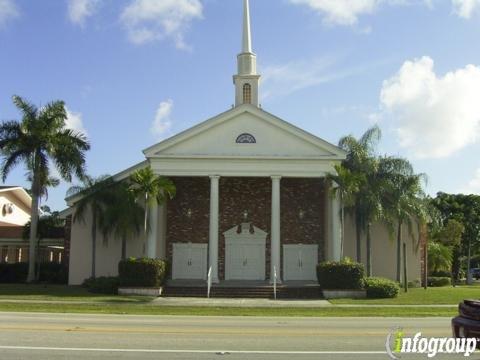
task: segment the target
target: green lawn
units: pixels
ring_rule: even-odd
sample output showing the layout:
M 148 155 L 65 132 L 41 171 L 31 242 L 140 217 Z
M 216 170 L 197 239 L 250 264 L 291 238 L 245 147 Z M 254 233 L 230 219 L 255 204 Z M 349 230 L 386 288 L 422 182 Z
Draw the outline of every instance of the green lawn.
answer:
M 247 308 L 225 307 L 171 307 L 154 305 L 150 303 L 153 298 L 145 297 L 102 295 L 89 293 L 83 287 L 54 285 L 12 285 L 0 284 L 0 311 L 76 313 L 131 314 L 146 315 L 194 315 L 227 316 L 286 316 L 331 317 L 369 317 L 373 316 L 386 317 L 401 317 L 454 316 L 458 313 L 455 307 L 440 308 L 436 307 L 379 307 L 374 305 L 426 305 L 437 304 L 454 305 L 466 298 L 480 298 L 480 287 L 471 287 L 461 286 L 454 288 L 450 287 L 422 289 L 410 289 L 407 294 L 401 292 L 398 298 L 394 299 L 374 300 L 354 300 L 350 299 L 332 300 L 333 304 L 373 305 L 368 307 L 362 306 L 355 307 L 287 308 Z M 44 303 L 40 301 L 62 301 L 54 304 Z M 18 302 L 15 300 L 29 300 L 32 302 L 24 303 Z
M 146 303 L 152 300 L 154 298 L 146 297 L 124 296 L 111 295 L 95 294 L 88 292 L 85 288 L 78 286 L 52 285 L 42 285 L 34 284 L 30 285 L 18 284 L 0 284 L 0 300 L 30 300 L 53 301 L 67 301 L 90 302 Z
M 311 308 L 254 308 L 224 307 L 171 307 L 134 304 L 77 304 L 73 303 L 63 304 L 0 303 L 0 311 L 25 312 L 79 313 L 102 314 L 156 315 L 172 315 L 219 316 L 252 316 L 291 317 L 295 316 L 304 317 L 452 317 L 457 315 L 457 310 L 453 308 L 403 308 L 365 307 L 337 308 L 333 307 Z
M 409 289 L 408 293 L 404 293 L 401 289 L 399 296 L 393 299 L 345 299 L 331 300 L 332 303 L 337 304 L 358 304 L 381 305 L 429 305 L 433 304 L 440 305 L 456 305 L 464 299 L 480 299 L 480 286 L 458 286 L 454 288 L 450 286 L 446 287 L 428 288 L 427 290 L 420 288 Z

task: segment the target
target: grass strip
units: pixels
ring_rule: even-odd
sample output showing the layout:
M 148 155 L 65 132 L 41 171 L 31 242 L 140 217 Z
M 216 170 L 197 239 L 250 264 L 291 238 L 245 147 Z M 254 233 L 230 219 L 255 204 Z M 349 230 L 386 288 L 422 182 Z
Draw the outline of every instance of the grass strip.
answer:
M 253 307 L 249 308 L 243 307 L 176 307 L 122 304 L 45 304 L 33 303 L 23 304 L 6 302 L 0 304 L 0 311 L 11 312 L 32 312 L 65 313 L 106 314 L 149 315 L 173 315 L 196 316 L 251 316 L 280 317 L 452 317 L 457 315 L 457 308 L 427 308 L 415 307 L 403 308 L 373 307 L 360 307 L 338 308 L 333 307 L 311 308 L 267 308 Z

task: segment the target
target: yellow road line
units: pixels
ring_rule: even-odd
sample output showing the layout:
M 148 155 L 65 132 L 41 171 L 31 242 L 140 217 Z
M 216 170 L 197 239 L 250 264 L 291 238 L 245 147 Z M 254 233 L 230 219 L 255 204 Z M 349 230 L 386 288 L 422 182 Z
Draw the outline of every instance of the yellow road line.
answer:
M 358 332 L 352 331 L 345 331 L 344 329 L 332 330 L 279 329 L 271 328 L 245 329 L 247 328 L 189 328 L 171 327 L 163 329 L 159 328 L 134 328 L 130 327 L 126 328 L 100 327 L 76 327 L 35 325 L 31 326 L 16 326 L 0 325 L 0 331 L 31 331 L 35 332 L 39 331 L 60 332 L 91 333 L 108 333 L 131 334 L 152 334 L 175 335 L 225 335 L 248 336 L 304 336 L 327 337 L 331 336 L 354 337 L 363 337 L 386 336 L 388 332 L 379 330 L 377 331 L 364 331 L 360 329 Z M 449 329 L 442 331 L 438 330 L 434 331 L 422 331 L 430 336 L 437 335 L 450 336 Z

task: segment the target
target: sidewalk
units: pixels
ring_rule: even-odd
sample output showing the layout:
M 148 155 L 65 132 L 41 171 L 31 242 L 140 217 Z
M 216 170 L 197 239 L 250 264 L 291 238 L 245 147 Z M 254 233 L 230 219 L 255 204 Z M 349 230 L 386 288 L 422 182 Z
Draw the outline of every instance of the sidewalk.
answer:
M 148 306 L 171 307 L 233 307 L 256 308 L 319 308 L 323 307 L 334 308 L 416 308 L 455 308 L 459 305 L 439 305 L 435 304 L 429 305 L 403 305 L 349 304 L 333 304 L 326 300 L 288 300 L 281 299 L 277 300 L 265 299 L 250 299 L 206 298 L 179 298 L 171 297 L 165 298 L 159 297 L 150 302 L 143 303 L 121 302 L 95 301 L 57 300 L 32 300 L 10 299 L 0 299 L 0 303 L 46 304 L 71 304 L 94 305 L 108 305 L 113 304 L 117 305 L 122 304 L 134 306 Z
M 177 298 L 171 297 L 161 298 L 161 297 L 153 300 L 154 305 L 165 306 L 183 307 L 194 306 L 219 307 L 254 307 L 277 308 L 315 308 L 324 307 L 347 308 L 369 307 L 392 308 L 403 308 L 407 307 L 416 308 L 455 308 L 459 305 L 403 305 L 347 304 L 333 304 L 328 301 L 323 299 L 315 300 L 299 300 L 281 299 L 277 300 L 265 299 L 250 299 L 204 298 Z
M 164 298 L 160 297 L 153 300 L 154 305 L 164 306 L 187 307 L 191 306 L 212 307 L 244 307 L 285 308 L 306 308 L 329 307 L 335 306 L 326 300 L 290 300 L 278 299 L 280 300 L 263 299 L 219 298 L 182 298 L 166 297 Z

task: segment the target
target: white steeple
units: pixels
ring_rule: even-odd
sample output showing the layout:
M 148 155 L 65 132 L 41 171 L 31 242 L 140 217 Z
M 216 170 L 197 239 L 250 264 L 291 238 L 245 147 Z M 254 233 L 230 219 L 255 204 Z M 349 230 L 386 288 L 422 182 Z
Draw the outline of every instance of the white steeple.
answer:
M 242 51 L 237 57 L 238 67 L 238 74 L 234 76 L 234 82 L 236 90 L 236 96 L 235 107 L 244 104 L 251 104 L 258 107 L 259 106 L 258 95 L 258 91 L 260 79 L 260 75 L 257 74 L 256 67 L 256 55 L 252 52 L 251 30 L 250 21 L 249 0 L 244 0 L 243 30 Z
M 249 2 L 248 0 L 244 0 L 244 8 L 243 29 L 243 35 L 242 52 L 245 53 L 252 53 L 251 38 L 250 19 Z

